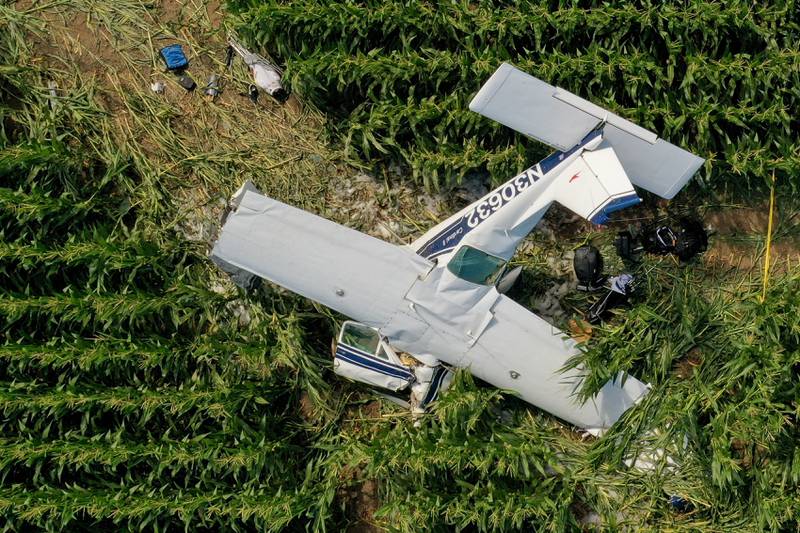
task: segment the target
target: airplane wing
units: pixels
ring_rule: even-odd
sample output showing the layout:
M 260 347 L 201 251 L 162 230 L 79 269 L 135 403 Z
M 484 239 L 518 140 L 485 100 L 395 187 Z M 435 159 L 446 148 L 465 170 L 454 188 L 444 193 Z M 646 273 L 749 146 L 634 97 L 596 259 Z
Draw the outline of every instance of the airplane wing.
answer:
M 429 272 L 433 264 L 408 249 L 391 244 L 264 196 L 248 181 L 233 198 L 234 210 L 230 212 L 210 255 L 212 260 L 236 279 L 244 272 L 266 279 L 331 308 L 372 327 L 382 326 L 403 304 L 403 297 L 418 277 Z
M 608 382 L 593 398 L 581 405 L 574 396 L 582 382 L 578 371 L 560 372 L 568 359 L 579 352 L 576 343 L 559 330 L 502 294 L 492 309 L 492 320 L 458 366 L 469 366 L 472 374 L 498 387 L 515 391 L 526 401 L 560 418 L 597 435 L 603 433 L 627 410 L 636 404 L 649 391 L 649 386 L 629 375 L 623 385 L 620 379 Z
M 704 159 L 665 141 L 653 133 L 563 89 L 548 84 L 504 62 L 484 85 L 470 103 L 470 109 L 524 134 L 563 151 L 573 148 L 593 129 L 601 127 L 604 139 L 614 150 L 632 183 L 669 200 L 681 189 L 703 164 Z

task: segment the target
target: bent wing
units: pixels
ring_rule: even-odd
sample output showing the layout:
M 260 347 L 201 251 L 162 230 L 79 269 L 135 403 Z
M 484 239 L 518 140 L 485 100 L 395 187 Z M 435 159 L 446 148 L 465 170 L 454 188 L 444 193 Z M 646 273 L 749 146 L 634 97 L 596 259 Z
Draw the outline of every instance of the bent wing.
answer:
M 247 182 L 234 197 L 235 210 L 228 215 L 210 256 L 224 270 L 230 273 L 239 269 L 268 280 L 373 327 L 382 326 L 403 304 L 403 298 L 418 276 L 426 274 L 434 265 L 409 250 L 383 241 L 264 196 Z
M 704 159 L 665 141 L 655 134 L 568 91 L 548 84 L 504 62 L 483 86 L 470 103 L 470 109 L 524 134 L 563 151 L 573 148 L 591 131 L 600 125 L 605 140 L 614 150 L 632 183 L 669 200 L 681 189 L 703 164 Z
M 575 341 L 563 338 L 565 334 L 507 297 L 501 296 L 493 308 L 492 320 L 467 355 L 461 366 L 468 366 L 474 375 L 498 387 L 515 391 L 526 401 L 556 416 L 596 435 L 604 432 L 626 411 L 637 403 L 649 391 L 649 386 L 630 376 L 621 383 L 621 379 L 610 381 L 591 399 L 582 404 L 575 398 L 582 381 L 578 370 L 564 372 L 560 371 L 570 358 L 579 352 Z

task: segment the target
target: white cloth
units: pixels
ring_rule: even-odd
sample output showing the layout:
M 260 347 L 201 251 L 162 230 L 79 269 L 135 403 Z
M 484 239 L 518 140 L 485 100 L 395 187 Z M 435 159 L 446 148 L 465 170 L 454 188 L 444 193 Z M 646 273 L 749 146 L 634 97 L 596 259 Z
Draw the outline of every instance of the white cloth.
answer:
M 271 95 L 282 88 L 280 76 L 276 71 L 260 63 L 257 63 L 251 66 L 255 82 L 256 85 L 264 90 Z

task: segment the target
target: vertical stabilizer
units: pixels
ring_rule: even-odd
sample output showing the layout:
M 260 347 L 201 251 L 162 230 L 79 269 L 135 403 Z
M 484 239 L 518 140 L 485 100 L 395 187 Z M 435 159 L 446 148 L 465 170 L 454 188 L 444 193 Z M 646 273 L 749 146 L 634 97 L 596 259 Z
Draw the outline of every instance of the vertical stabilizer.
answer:
M 637 204 L 641 201 L 613 149 L 605 143 L 601 143 L 599 147 L 590 151 L 585 151 L 562 171 L 552 185 L 554 200 L 595 224 L 606 224 L 609 213 Z

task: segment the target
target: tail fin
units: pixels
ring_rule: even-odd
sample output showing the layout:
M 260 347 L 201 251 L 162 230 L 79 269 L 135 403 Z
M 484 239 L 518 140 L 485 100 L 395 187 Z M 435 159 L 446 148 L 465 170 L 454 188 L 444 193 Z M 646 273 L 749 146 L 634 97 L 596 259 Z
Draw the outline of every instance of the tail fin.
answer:
M 608 222 L 608 214 L 639 203 L 641 200 L 637 195 L 613 148 L 603 143 L 595 150 L 585 151 L 562 171 L 551 186 L 554 190 L 554 200 L 595 224 L 604 224 Z
M 470 109 L 511 128 L 563 151 L 570 150 L 590 131 L 599 127 L 607 144 L 613 148 L 631 180 L 638 186 L 667 199 L 671 199 L 691 178 L 703 164 L 705 160 L 661 139 L 657 135 L 565 90 L 548 84 L 504 62 L 484 85 L 469 104 Z

